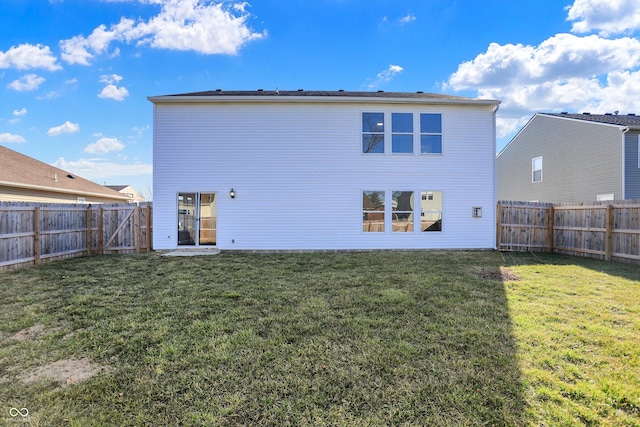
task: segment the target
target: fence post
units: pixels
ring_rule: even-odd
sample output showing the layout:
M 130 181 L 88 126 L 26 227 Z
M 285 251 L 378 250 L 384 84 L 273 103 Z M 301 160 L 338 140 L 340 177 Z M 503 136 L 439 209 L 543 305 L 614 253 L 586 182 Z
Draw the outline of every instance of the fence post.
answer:
M 134 215 L 134 234 L 136 243 L 136 253 L 141 253 L 141 241 L 142 237 L 141 222 L 141 216 L 140 207 L 136 205 Z
M 102 206 L 99 206 L 98 211 L 97 223 L 98 233 L 98 254 L 102 255 L 104 252 L 104 247 L 103 224 L 103 210 Z
M 148 204 L 146 208 L 147 209 L 146 218 L 146 252 L 151 252 L 152 250 L 152 239 L 151 235 L 152 231 L 152 211 L 151 204 Z
M 606 215 L 605 220 L 606 224 L 605 241 L 605 261 L 611 261 L 612 251 L 612 236 L 613 222 L 614 212 L 612 204 L 608 204 L 606 210 Z
M 554 239 L 555 235 L 554 230 L 554 206 L 550 204 L 548 211 L 549 218 L 548 219 L 548 248 L 549 252 L 553 252 L 554 246 Z
M 86 239 L 87 251 L 87 255 L 91 255 L 92 245 L 92 237 L 91 226 L 92 218 L 91 205 L 90 203 L 87 207 L 86 214 Z
M 501 231 L 502 205 L 500 201 L 498 201 L 496 213 L 496 248 L 499 252 L 501 249 Z
M 41 259 L 41 237 L 40 214 L 40 209 L 39 205 L 34 207 L 33 216 L 34 243 L 34 262 L 36 265 L 40 263 Z

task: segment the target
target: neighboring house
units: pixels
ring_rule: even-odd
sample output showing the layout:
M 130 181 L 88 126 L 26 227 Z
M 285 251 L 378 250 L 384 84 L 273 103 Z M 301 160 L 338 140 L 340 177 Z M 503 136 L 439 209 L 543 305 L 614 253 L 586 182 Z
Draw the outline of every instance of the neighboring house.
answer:
M 498 155 L 496 167 L 498 200 L 557 202 L 591 201 L 640 198 L 640 155 L 638 141 L 640 130 L 640 117 L 633 115 L 597 114 L 537 113 L 530 120 Z
M 326 250 L 456 248 L 495 248 L 495 115 L 499 101 L 419 93 L 320 91 L 216 91 L 149 97 L 154 106 L 154 189 L 154 249 L 174 249 L 183 245 L 215 245 L 221 249 L 256 250 Z
M 135 188 L 129 185 L 105 185 L 105 187 L 109 188 L 118 192 L 128 197 L 127 203 L 135 203 L 144 202 L 145 198 L 141 194 L 137 192 Z
M 127 197 L 113 190 L 37 160 L 0 145 L 0 201 L 16 201 L 66 203 L 126 203 Z

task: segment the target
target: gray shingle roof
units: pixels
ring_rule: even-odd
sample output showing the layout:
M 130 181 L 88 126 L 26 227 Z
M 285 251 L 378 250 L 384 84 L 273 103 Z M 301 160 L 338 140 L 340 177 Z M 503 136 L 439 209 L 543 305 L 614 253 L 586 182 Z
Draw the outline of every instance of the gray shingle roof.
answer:
M 640 127 L 640 116 L 636 116 L 635 114 L 620 115 L 610 114 L 596 114 L 584 113 L 580 114 L 560 113 L 538 113 L 544 115 L 581 120 L 600 123 L 616 125 L 628 127 Z
M 453 99 L 474 99 L 470 98 L 441 94 L 425 93 L 420 91 L 416 92 L 390 92 L 378 91 L 374 92 L 358 91 L 348 91 L 340 90 L 336 91 L 296 90 L 257 90 L 253 91 L 241 90 L 232 90 L 230 91 L 218 89 L 211 91 L 193 92 L 189 93 L 170 95 L 168 96 L 213 96 L 217 95 L 232 96 L 314 96 L 341 97 L 357 97 L 408 98 L 430 98 Z
M 116 191 L 40 161 L 0 145 L 0 180 L 4 186 L 18 186 L 22 185 L 35 186 L 55 192 L 75 194 L 83 193 L 102 196 L 111 199 L 115 202 L 127 200 L 125 196 Z

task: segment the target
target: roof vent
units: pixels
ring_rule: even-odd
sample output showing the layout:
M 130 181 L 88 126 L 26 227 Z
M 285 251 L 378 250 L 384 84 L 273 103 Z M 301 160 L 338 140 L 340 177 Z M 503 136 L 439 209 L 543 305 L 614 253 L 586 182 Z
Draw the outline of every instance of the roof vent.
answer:
M 71 179 L 75 179 L 75 177 L 73 175 L 69 174 L 67 174 L 67 177 Z
M 343 92 L 346 90 L 342 89 L 339 89 L 338 92 Z
M 636 114 L 634 113 L 629 113 L 628 116 L 636 116 Z
M 263 90 L 264 89 L 260 88 L 259 87 L 258 92 L 263 92 Z
M 217 91 L 215 92 L 220 92 L 223 90 L 219 88 L 215 90 Z
M 385 90 L 379 90 L 376 92 L 381 93 L 385 92 L 383 91 Z
M 54 173 L 54 181 L 58 181 L 57 173 Z
M 610 113 L 605 113 L 605 116 L 611 116 L 614 114 Z
M 425 92 L 421 91 L 417 91 L 417 94 L 422 94 Z
M 298 89 L 298 92 L 302 92 L 305 90 L 303 89 Z
M 567 112 L 561 112 L 562 115 L 566 115 L 569 113 Z
M 588 112 L 583 112 L 584 115 L 589 115 L 592 113 Z

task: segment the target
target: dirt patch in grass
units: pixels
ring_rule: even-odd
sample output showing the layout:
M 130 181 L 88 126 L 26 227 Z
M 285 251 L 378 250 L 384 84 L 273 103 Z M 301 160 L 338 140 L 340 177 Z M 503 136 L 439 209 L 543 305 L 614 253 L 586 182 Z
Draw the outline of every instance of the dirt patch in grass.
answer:
M 45 326 L 41 324 L 38 324 L 22 330 L 13 335 L 11 339 L 19 341 L 32 341 L 36 339 L 45 330 Z
M 34 371 L 28 374 L 21 376 L 20 379 L 26 384 L 35 383 L 44 380 L 52 380 L 58 383 L 64 388 L 88 379 L 102 372 L 108 372 L 110 368 L 94 364 L 86 357 L 81 359 L 70 359 L 58 361 L 38 368 Z
M 500 281 L 516 281 L 520 280 L 520 277 L 508 268 L 504 267 L 499 268 L 489 267 L 480 267 L 477 272 L 480 277 L 486 279 Z

